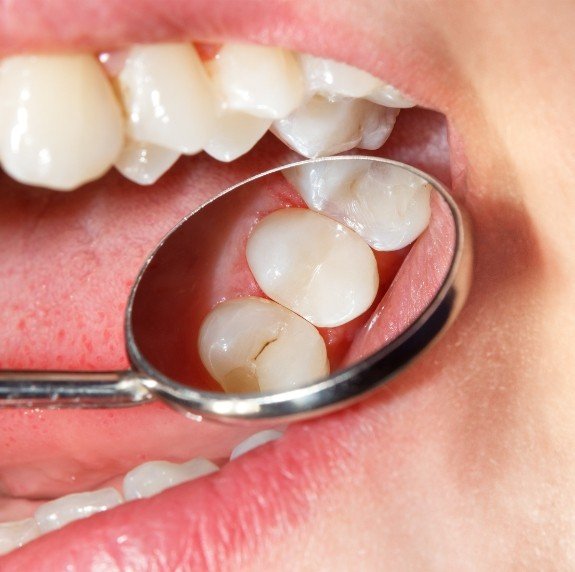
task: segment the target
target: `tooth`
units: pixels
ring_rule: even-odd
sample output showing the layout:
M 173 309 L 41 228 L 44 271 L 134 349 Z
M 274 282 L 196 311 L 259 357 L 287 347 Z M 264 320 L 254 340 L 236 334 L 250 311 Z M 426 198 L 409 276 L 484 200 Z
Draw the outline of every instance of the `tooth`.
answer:
M 115 166 L 122 175 L 128 179 L 140 185 L 152 185 L 166 172 L 170 169 L 180 156 L 179 152 L 152 144 L 133 141 L 129 140 L 116 161 Z
M 153 461 L 145 463 L 135 468 L 126 474 L 123 483 L 123 490 L 126 500 L 132 500 L 150 497 L 176 485 L 187 482 L 219 470 L 218 466 L 204 458 L 196 458 L 183 464 L 178 464 L 166 461 Z
M 255 227 L 247 241 L 246 252 L 248 264 L 259 286 L 267 296 L 305 318 L 317 327 L 334 327 L 345 323 L 360 315 L 370 307 L 377 293 L 379 280 L 375 257 L 371 249 L 359 235 L 333 220 L 307 209 L 288 208 L 276 211 L 262 219 Z
M 89 54 L 63 55 L 17 56 L 5 59 L 0 66 L 0 156 L 5 170 L 15 179 L 24 183 L 60 190 L 70 190 L 101 176 L 110 168 L 121 151 L 124 136 L 121 109 L 110 84 L 97 60 Z
M 309 55 L 300 55 L 300 60 L 307 84 L 308 90 L 313 93 L 318 93 L 328 96 L 341 96 L 359 98 L 369 95 L 378 87 L 381 81 L 369 73 L 347 64 Z
M 388 251 L 400 249 L 414 241 L 428 225 L 431 216 L 430 201 L 430 188 L 424 179 L 403 169 L 389 165 L 350 161 L 335 161 L 328 164 L 310 164 L 284 170 L 284 175 L 293 184 L 309 207 L 343 223 L 357 232 L 375 249 Z
M 279 431 L 270 429 L 271 430 L 265 430 L 252 435 L 237 445 L 233 450 L 230 456 L 230 460 L 233 460 L 258 447 L 262 446 L 267 443 L 278 439 L 282 437 L 283 433 Z
M 302 101 L 304 94 L 304 84 L 300 67 L 294 55 L 290 52 L 281 48 L 238 44 L 225 44 L 213 59 L 206 65 L 218 93 L 221 97 L 226 109 L 245 112 L 258 117 L 275 119 L 284 117 L 293 111 Z
M 0 555 L 5 554 L 35 539 L 40 535 L 40 531 L 34 519 L 29 518 L 24 520 L 4 523 L 0 523 Z
M 396 108 L 407 108 L 414 107 L 415 103 L 402 94 L 398 89 L 391 85 L 381 82 L 379 86 L 365 97 L 369 100 L 380 105 Z
M 201 360 L 211 376 L 220 383 L 225 391 L 233 393 L 262 391 L 267 392 L 287 390 L 308 384 L 328 374 L 329 368 L 325 344 L 316 328 L 299 316 L 275 303 L 261 298 L 248 297 L 219 303 L 208 315 L 201 326 L 198 344 Z
M 204 150 L 215 159 L 227 162 L 232 161 L 249 151 L 263 136 L 271 125 L 271 119 L 260 118 L 240 112 L 228 111 L 223 111 L 216 121 L 216 127 Z
M 88 517 L 98 512 L 104 511 L 117 506 L 123 502 L 123 500 L 119 492 L 113 488 L 105 488 L 96 491 L 81 493 L 71 494 L 46 503 L 40 506 L 35 513 L 35 520 L 41 532 L 46 533 L 60 528 L 71 522 Z
M 332 155 L 352 149 L 361 144 L 363 148 L 373 149 L 382 145 L 391 133 L 398 111 L 360 99 L 343 99 L 332 101 L 321 96 L 316 95 L 287 117 L 274 122 L 271 131 L 287 145 L 299 153 L 309 158 Z
M 128 135 L 135 141 L 150 143 L 186 154 L 198 153 L 208 141 L 215 125 L 216 104 L 206 72 L 200 59 L 191 44 L 168 44 L 140 45 L 133 46 L 128 52 L 124 66 L 117 79 L 128 119 Z

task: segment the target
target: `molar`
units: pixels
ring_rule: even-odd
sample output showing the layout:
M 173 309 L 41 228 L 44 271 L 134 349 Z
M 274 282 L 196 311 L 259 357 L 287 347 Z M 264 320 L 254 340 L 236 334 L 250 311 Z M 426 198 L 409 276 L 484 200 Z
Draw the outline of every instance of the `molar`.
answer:
M 60 190 L 70 190 L 101 176 L 110 168 L 121 151 L 124 136 L 121 109 L 110 84 L 96 58 L 85 54 L 17 56 L 5 59 L 0 66 L 0 159 L 5 169 L 12 177 L 20 182 Z
M 367 161 L 359 162 L 338 161 L 330 164 L 308 164 L 285 170 L 284 174 L 297 190 L 309 207 L 339 221 L 357 232 L 376 250 L 389 251 L 401 249 L 415 240 L 429 224 L 431 214 L 430 199 L 430 188 L 424 179 L 405 170 L 382 164 L 373 164 Z
M 218 94 L 221 98 L 226 109 L 245 112 L 258 117 L 275 119 L 287 116 L 301 103 L 304 95 L 304 84 L 300 67 L 294 55 L 290 52 L 281 48 L 239 44 L 225 44 L 211 61 L 206 64 Z
M 123 483 L 123 492 L 126 500 L 132 500 L 150 497 L 159 493 L 169 488 L 215 472 L 219 470 L 218 466 L 206 459 L 200 457 L 181 464 L 164 461 L 150 461 L 135 468 L 126 474 Z
M 385 107 L 360 99 L 347 98 L 332 100 L 316 95 L 309 100 L 287 117 L 274 122 L 271 130 L 277 137 L 294 150 L 308 158 L 314 158 L 337 154 L 358 147 L 369 149 L 377 149 L 385 142 L 393 130 L 398 110 Z
M 317 329 L 304 319 L 278 304 L 262 298 L 247 297 L 220 303 L 206 317 L 200 329 L 198 347 L 202 362 L 212 377 L 221 384 L 224 390 L 235 393 L 239 392 L 278 391 L 292 389 L 312 382 L 330 373 L 325 344 Z
M 135 141 L 152 144 L 186 154 L 193 154 L 201 151 L 212 135 L 216 120 L 216 102 L 204 67 L 194 48 L 188 44 L 173 44 L 136 45 L 128 50 L 123 67 L 117 78 L 119 89 L 128 118 L 127 131 L 130 138 Z
M 378 291 L 379 279 L 375 256 L 365 241 L 355 232 L 333 220 L 307 209 L 289 208 L 278 210 L 263 218 L 255 227 L 247 241 L 246 252 L 248 264 L 258 284 L 266 295 L 319 327 L 334 327 L 344 324 L 365 312 L 373 302 Z

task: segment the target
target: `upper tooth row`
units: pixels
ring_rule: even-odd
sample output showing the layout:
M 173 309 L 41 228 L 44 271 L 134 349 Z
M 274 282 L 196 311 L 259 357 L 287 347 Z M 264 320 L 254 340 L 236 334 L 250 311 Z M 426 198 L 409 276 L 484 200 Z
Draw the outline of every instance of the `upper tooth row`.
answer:
M 223 45 L 213 59 L 203 63 L 191 44 L 134 45 L 126 52 L 99 55 L 106 71 L 96 57 L 86 54 L 14 56 L 0 62 L 0 161 L 7 172 L 21 182 L 63 190 L 75 188 L 102 175 L 114 164 L 126 177 L 142 184 L 152 184 L 183 154 L 192 154 L 204 150 L 218 160 L 229 161 L 249 151 L 270 127 L 275 134 L 301 154 L 311 157 L 336 153 L 358 146 L 369 149 L 380 147 L 391 132 L 398 108 L 413 105 L 394 88 L 361 70 L 329 60 L 296 54 L 280 48 L 234 44 Z

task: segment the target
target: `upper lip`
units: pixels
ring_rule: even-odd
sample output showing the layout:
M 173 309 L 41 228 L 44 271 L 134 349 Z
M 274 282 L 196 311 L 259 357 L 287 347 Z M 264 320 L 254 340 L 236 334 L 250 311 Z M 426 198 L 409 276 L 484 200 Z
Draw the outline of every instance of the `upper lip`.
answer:
M 187 554 L 192 560 L 190 568 L 207 569 L 214 567 L 223 552 L 237 551 L 239 545 L 246 562 L 259 546 L 249 531 L 271 528 L 280 521 L 296 527 L 298 519 L 306 515 L 312 496 L 309 491 L 321 488 L 333 478 L 332 465 L 334 459 L 345 457 L 345 443 L 355 431 L 361 431 L 361 410 L 375 403 L 380 407 L 391 407 L 379 396 L 368 404 L 290 429 L 284 439 L 268 449 L 227 467 L 219 475 L 163 493 L 159 498 L 147 500 L 78 522 L 57 533 L 61 546 L 73 547 L 81 533 L 83 549 L 72 556 L 68 551 L 45 550 L 52 545 L 52 534 L 40 539 L 22 551 L 3 558 L 3 569 L 57 569 L 73 560 L 79 570 L 112 560 L 121 568 L 136 552 L 136 558 L 158 554 L 158 565 L 170 570 L 176 562 L 161 560 L 168 555 L 178 559 Z M 343 19 L 335 6 L 318 0 L 311 4 L 295 0 L 273 3 L 268 0 L 253 0 L 239 5 L 223 0 L 173 0 L 151 3 L 141 0 L 132 1 L 82 2 L 74 5 L 74 14 L 68 17 L 69 7 L 60 0 L 22 0 L 4 6 L 0 27 L 0 54 L 50 50 L 106 50 L 140 42 L 181 39 L 219 42 L 230 39 L 279 45 L 347 62 L 367 70 L 392 83 L 418 100 L 438 109 L 442 103 L 434 100 L 433 87 L 438 77 L 429 60 L 414 75 L 413 61 L 426 45 L 402 40 L 393 29 L 399 28 L 409 36 L 410 22 L 400 14 L 387 12 L 386 3 L 373 2 L 372 25 L 365 26 L 364 13 L 351 11 L 351 18 Z M 353 462 L 340 461 L 340 468 L 351 471 Z M 122 542 L 127 542 L 135 552 L 122 553 Z M 193 523 L 194 535 L 181 534 L 182 530 L 191 529 Z M 388 18 L 385 30 L 380 26 L 385 13 Z M 170 519 L 165 518 L 165 509 L 170 511 Z M 123 518 L 130 511 L 134 518 Z

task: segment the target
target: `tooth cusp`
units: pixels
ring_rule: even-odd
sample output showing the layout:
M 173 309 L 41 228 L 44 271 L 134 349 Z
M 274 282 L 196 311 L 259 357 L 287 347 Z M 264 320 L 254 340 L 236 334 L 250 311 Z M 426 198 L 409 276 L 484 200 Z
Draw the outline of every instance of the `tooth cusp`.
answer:
M 328 374 L 329 366 L 325 344 L 316 328 L 298 315 L 276 303 L 262 298 L 248 297 L 219 303 L 207 316 L 200 329 L 198 347 L 201 360 L 212 377 L 221 384 L 225 391 L 232 393 L 284 391 L 308 384 Z
M 375 256 L 364 240 L 355 232 L 331 219 L 307 209 L 289 208 L 276 211 L 262 219 L 255 227 L 247 242 L 246 252 L 248 264 L 258 284 L 267 296 L 319 327 L 334 327 L 345 323 L 364 313 L 372 304 L 377 293 L 379 280 Z

